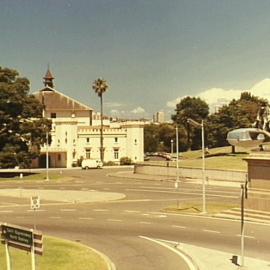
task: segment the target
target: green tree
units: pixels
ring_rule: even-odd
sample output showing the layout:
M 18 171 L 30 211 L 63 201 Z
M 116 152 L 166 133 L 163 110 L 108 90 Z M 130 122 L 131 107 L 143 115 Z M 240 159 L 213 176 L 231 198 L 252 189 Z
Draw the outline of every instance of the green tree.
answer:
M 199 145 L 199 132 L 192 127 L 188 122 L 188 118 L 190 118 L 198 122 L 200 122 L 204 119 L 206 119 L 209 113 L 209 107 L 207 103 L 198 97 L 191 97 L 190 96 L 183 98 L 176 106 L 176 114 L 171 116 L 173 121 L 181 126 L 183 126 L 186 132 L 187 136 L 187 141 L 186 143 L 188 147 L 188 149 L 193 148 L 191 149 L 196 149 L 200 147 L 201 143 Z M 193 143 L 191 143 L 191 138 L 192 140 Z
M 31 160 L 39 155 L 40 146 L 46 142 L 46 131 L 50 129 L 50 121 L 42 118 L 42 114 L 43 108 L 39 101 L 32 95 L 29 94 L 29 81 L 25 78 L 18 77 L 19 73 L 15 70 L 0 67 L 0 168 L 10 168 L 16 166 L 25 167 L 29 167 L 31 163 Z
M 100 138 L 100 158 L 103 163 L 104 161 L 104 155 L 103 138 L 103 94 L 107 91 L 108 87 L 108 85 L 106 81 L 100 78 L 96 79 L 98 80 L 95 80 L 92 86 L 92 87 L 96 94 L 97 93 L 100 99 L 101 115 L 101 121 Z
M 147 152 L 165 152 L 170 153 L 171 151 L 171 140 L 173 140 L 174 149 L 173 150 L 175 153 L 176 145 L 175 139 L 176 137 L 176 133 L 175 126 L 171 124 L 165 124 L 167 123 L 158 125 L 153 124 L 147 125 L 144 128 L 144 151 Z M 185 131 L 183 128 L 179 127 L 178 131 L 179 143 L 179 151 L 185 151 L 187 150 L 186 137 Z
M 255 121 L 259 107 L 267 105 L 267 101 L 259 97 L 251 95 L 249 92 L 243 92 L 238 100 L 233 99 L 229 104 L 224 106 L 220 108 L 218 112 L 209 116 L 207 123 L 207 133 L 208 143 L 209 147 L 218 147 L 228 145 L 226 138 L 229 131 L 234 129 L 239 128 L 251 127 Z

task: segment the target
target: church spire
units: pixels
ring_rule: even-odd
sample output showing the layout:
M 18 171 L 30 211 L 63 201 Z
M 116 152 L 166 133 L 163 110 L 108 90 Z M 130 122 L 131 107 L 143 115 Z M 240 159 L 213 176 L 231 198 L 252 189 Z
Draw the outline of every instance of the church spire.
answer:
M 44 77 L 43 76 L 44 81 L 43 82 L 45 86 L 46 88 L 47 86 L 52 88 L 54 87 L 54 83 L 53 82 L 54 78 L 49 68 L 49 65 L 46 73 Z

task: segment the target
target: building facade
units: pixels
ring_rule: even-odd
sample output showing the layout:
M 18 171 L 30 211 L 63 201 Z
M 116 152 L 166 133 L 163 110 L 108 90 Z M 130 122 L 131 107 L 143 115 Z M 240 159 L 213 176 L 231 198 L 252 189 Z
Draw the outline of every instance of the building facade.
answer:
M 50 132 L 51 138 L 51 142 L 48 147 L 44 146 L 41 150 L 42 156 L 33 162 L 33 167 L 45 167 L 46 157 L 45 153 L 48 152 L 49 156 L 49 167 L 65 167 L 69 168 L 78 164 L 81 159 L 100 159 L 100 135 L 101 129 L 100 122 L 100 114 L 93 111 L 93 109 L 72 98 L 65 95 L 54 88 L 53 77 L 49 69 L 44 78 L 44 88 L 35 93 L 36 98 L 44 105 L 44 117 L 48 118 L 52 120 L 52 128 Z M 137 122 L 117 122 L 112 123 L 108 118 L 104 117 L 103 122 L 103 130 L 104 162 L 110 162 L 119 163 L 122 157 L 128 157 L 134 162 L 139 162 L 144 160 L 143 123 Z

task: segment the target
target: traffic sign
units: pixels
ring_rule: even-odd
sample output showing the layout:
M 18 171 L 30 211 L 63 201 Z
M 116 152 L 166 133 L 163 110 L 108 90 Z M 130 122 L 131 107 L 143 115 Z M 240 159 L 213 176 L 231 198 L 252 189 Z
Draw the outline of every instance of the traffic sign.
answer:
M 40 207 L 40 197 L 38 196 L 32 196 L 31 199 L 31 209 L 34 210 L 39 209 Z
M 36 255 L 37 254 L 42 255 L 43 251 L 43 239 L 42 234 L 41 232 L 22 227 L 8 224 L 0 224 L 1 232 L 2 243 L 7 244 L 10 246 L 23 250 L 29 251 L 30 252 L 33 248 Z

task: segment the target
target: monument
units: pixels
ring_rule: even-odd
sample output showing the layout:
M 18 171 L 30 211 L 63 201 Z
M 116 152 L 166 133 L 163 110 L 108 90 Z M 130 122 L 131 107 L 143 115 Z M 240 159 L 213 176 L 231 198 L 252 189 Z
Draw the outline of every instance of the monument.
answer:
M 270 142 L 270 108 L 266 105 L 260 108 L 257 114 L 256 120 L 253 124 L 251 128 L 244 128 L 233 130 L 227 134 L 227 140 L 231 145 L 244 147 L 253 148 L 249 156 L 243 159 L 247 162 L 248 167 L 247 171 L 248 191 L 248 198 L 246 201 L 247 208 L 264 211 L 270 211 L 270 151 L 267 146 Z

